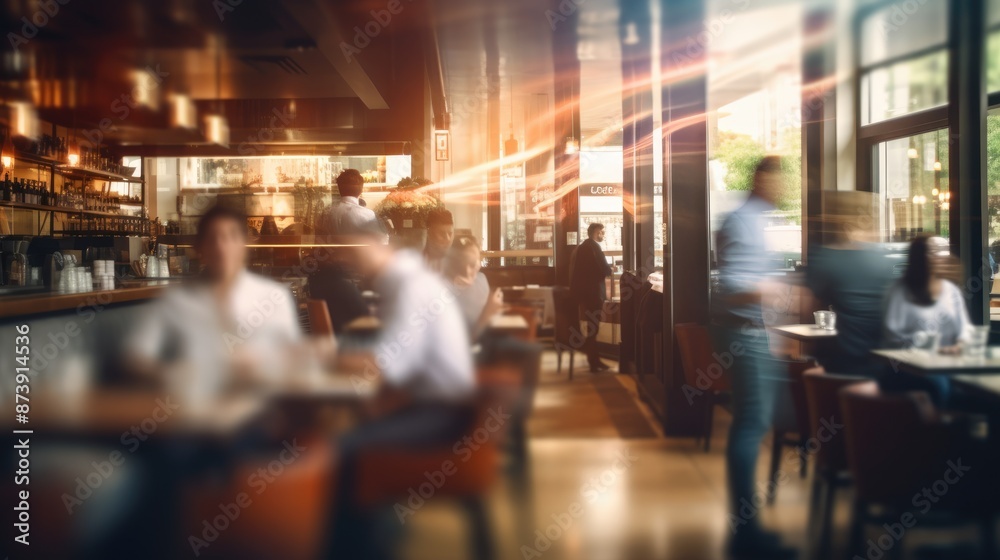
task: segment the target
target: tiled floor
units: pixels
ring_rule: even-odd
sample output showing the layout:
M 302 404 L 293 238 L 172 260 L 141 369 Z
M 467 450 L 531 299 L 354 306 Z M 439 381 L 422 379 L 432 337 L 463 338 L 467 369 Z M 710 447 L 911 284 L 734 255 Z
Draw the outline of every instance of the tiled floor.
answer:
M 568 381 L 565 372 L 556 375 L 554 356 L 547 354 L 535 404 L 536 408 L 530 427 L 531 451 L 530 491 L 527 497 L 515 498 L 509 484 L 496 489 L 491 505 L 500 559 L 633 560 L 673 559 L 691 560 L 723 558 L 723 546 L 728 529 L 724 499 L 724 464 L 722 454 L 729 417 L 724 411 L 717 414 L 712 451 L 706 454 L 692 440 L 663 438 L 658 435 L 644 439 L 622 439 L 589 373 L 578 369 L 574 381 Z M 427 508 L 411 519 L 406 558 L 433 560 L 467 559 L 463 521 L 455 509 L 441 505 Z M 764 524 L 779 529 L 789 542 L 804 547 L 807 497 L 806 482 L 795 477 L 778 490 L 778 504 L 761 512 Z M 630 377 L 615 375 L 626 391 L 636 394 Z M 759 475 L 764 476 L 768 453 L 762 453 Z M 659 428 L 646 409 L 652 433 L 659 434 Z

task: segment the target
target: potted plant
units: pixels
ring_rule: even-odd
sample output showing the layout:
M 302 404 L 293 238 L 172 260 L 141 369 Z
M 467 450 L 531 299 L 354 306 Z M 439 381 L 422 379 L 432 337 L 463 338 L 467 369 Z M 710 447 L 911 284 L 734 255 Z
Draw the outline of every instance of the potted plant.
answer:
M 442 208 L 443 204 L 437 197 L 427 193 L 425 187 L 432 184 L 431 181 L 421 178 L 414 179 L 406 176 L 398 182 L 396 187 L 376 206 L 375 211 L 380 218 L 390 220 L 393 226 L 393 233 L 407 246 L 422 246 L 426 233 L 426 220 L 429 213 L 436 208 Z

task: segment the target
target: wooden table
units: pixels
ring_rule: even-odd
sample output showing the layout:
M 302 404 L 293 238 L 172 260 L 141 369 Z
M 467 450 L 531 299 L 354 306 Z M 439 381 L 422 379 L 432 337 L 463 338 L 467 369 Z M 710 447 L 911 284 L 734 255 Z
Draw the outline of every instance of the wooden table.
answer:
M 526 320 L 521 315 L 496 315 L 490 321 L 487 326 L 487 332 L 491 332 L 497 334 L 515 334 L 522 333 L 527 330 L 529 326 Z M 352 334 L 363 335 L 370 335 L 376 333 L 381 327 L 380 321 L 377 317 L 371 316 L 365 316 L 354 320 L 346 326 L 345 332 Z
M 171 395 L 156 392 L 128 390 L 101 390 L 87 393 L 71 398 L 38 395 L 31 404 L 28 424 L 10 427 L 14 429 L 32 429 L 35 434 L 69 438 L 99 439 L 106 438 L 117 440 L 134 427 L 159 437 L 225 439 L 249 424 L 263 412 L 267 403 L 257 395 L 233 395 L 210 400 L 200 405 L 193 406 Z
M 364 316 L 356 318 L 345 326 L 345 333 L 353 335 L 364 336 L 370 336 L 375 334 L 380 329 L 381 325 L 380 320 L 374 316 Z
M 496 315 L 490 319 L 487 328 L 487 333 L 502 334 L 508 334 L 515 335 L 523 333 L 530 327 L 528 323 L 521 315 Z
M 979 374 L 979 375 L 959 374 L 951 377 L 955 382 L 964 386 L 973 392 L 979 394 L 996 401 L 1000 401 L 1000 375 Z
M 838 334 L 836 330 L 832 330 L 822 329 L 813 324 L 793 324 L 770 327 L 770 331 L 779 336 L 802 342 L 812 342 L 835 339 Z
M 302 379 L 266 389 L 266 394 L 269 399 L 287 402 L 291 401 L 336 402 L 360 402 L 374 397 L 378 391 L 378 379 L 372 380 L 365 379 L 362 372 L 355 373 L 318 371 L 314 373 L 306 374 Z
M 989 348 L 986 357 L 972 357 L 960 355 L 944 355 L 936 353 L 931 353 L 925 350 L 907 349 L 899 350 L 884 349 L 872 350 L 874 354 L 888 361 L 891 365 L 909 373 L 920 374 L 956 375 L 961 374 L 1000 374 L 1000 357 L 991 357 Z

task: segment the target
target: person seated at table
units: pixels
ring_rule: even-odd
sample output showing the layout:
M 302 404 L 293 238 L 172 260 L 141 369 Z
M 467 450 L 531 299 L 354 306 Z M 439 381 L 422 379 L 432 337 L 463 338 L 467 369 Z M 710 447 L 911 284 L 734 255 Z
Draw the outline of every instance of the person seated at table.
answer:
M 885 303 L 883 346 L 890 348 L 929 347 L 936 339 L 940 353 L 951 354 L 960 353 L 960 344 L 968 339 L 972 326 L 961 290 L 954 283 L 941 277 L 940 263 L 942 255 L 935 254 L 939 243 L 933 238 L 921 235 L 910 243 L 907 267 L 903 277 L 889 289 Z M 949 402 L 950 384 L 945 376 L 915 376 L 894 371 L 879 378 L 884 390 L 927 390 L 937 405 L 944 406 Z
M 172 289 L 151 306 L 143 321 L 133 333 L 128 344 L 129 360 L 133 370 L 154 378 L 172 364 L 180 366 L 193 376 L 190 380 L 207 393 L 215 392 L 236 378 L 261 382 L 276 381 L 285 371 L 302 339 L 295 303 L 288 286 L 247 271 L 247 222 L 242 213 L 217 205 L 204 214 L 198 223 L 195 244 L 203 270 L 195 282 Z
M 892 264 L 870 241 L 870 228 L 861 227 L 870 221 L 863 220 L 871 207 L 871 200 L 867 198 L 858 207 L 832 211 L 829 218 L 836 241 L 828 246 L 815 248 L 810 254 L 809 263 L 806 269 L 806 283 L 824 309 L 830 305 L 837 315 L 837 338 L 833 344 L 821 344 L 816 347 L 816 358 L 829 372 L 876 377 L 884 371 L 884 364 L 870 353 L 878 347 L 882 329 L 882 302 L 892 282 Z M 853 199 L 855 195 L 866 197 L 871 193 L 851 193 Z
M 454 221 L 451 212 L 442 208 L 431 210 L 426 220 L 427 228 L 427 238 L 423 254 L 427 265 L 433 271 L 441 273 L 443 268 L 445 258 L 451 247 L 454 237 Z
M 473 340 L 478 339 L 488 325 L 490 320 L 503 309 L 503 293 L 499 288 L 491 290 L 487 279 L 481 270 L 482 266 L 481 250 L 476 238 L 469 236 L 459 236 L 454 242 L 445 259 L 442 272 L 452 291 L 464 316 Z
M 365 421 L 338 441 L 340 467 L 332 499 L 335 508 L 330 517 L 328 558 L 375 558 L 372 512 L 361 510 L 356 504 L 357 463 L 364 450 L 374 448 L 417 449 L 440 445 L 452 446 L 467 430 L 475 412 L 471 402 L 477 389 L 467 329 L 455 298 L 440 276 L 426 267 L 420 254 L 409 250 L 395 250 L 369 235 L 355 241 L 364 246 L 352 251 L 359 271 L 373 281 L 373 287 L 380 297 L 379 318 L 382 326 L 370 352 L 341 355 L 341 369 L 357 372 L 359 383 L 373 382 L 380 377 L 383 388 L 394 395 L 395 406 L 376 417 Z

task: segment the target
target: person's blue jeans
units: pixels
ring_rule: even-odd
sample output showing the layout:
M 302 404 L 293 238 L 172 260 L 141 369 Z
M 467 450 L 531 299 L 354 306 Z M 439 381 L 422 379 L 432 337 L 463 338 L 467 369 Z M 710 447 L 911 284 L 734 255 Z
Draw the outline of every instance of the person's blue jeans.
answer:
M 755 529 L 759 527 L 759 511 L 764 499 L 764 492 L 759 492 L 755 501 L 755 476 L 761 442 L 772 426 L 774 410 L 780 381 L 783 375 L 770 353 L 766 329 L 749 325 L 745 327 L 714 327 L 715 351 L 721 357 L 728 353 L 732 360 L 729 372 L 731 378 L 733 418 L 729 433 L 726 451 L 727 479 L 731 512 L 736 518 L 730 518 L 731 528 L 735 530 Z

